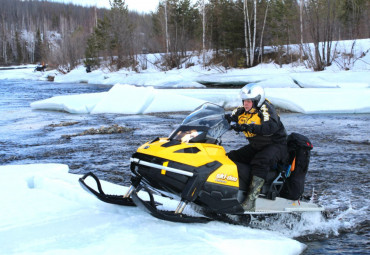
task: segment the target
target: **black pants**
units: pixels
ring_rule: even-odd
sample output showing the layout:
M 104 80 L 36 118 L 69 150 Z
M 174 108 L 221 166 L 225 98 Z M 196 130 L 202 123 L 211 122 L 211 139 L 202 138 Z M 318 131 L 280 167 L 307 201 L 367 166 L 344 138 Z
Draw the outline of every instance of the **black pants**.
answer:
M 262 178 L 266 180 L 269 170 L 276 165 L 279 161 L 284 160 L 287 156 L 287 145 L 283 144 L 273 144 L 267 145 L 262 148 L 256 148 L 250 144 L 249 144 L 237 150 L 233 150 L 228 153 L 228 157 L 235 162 L 240 162 L 250 164 L 251 168 L 251 175 L 256 176 Z

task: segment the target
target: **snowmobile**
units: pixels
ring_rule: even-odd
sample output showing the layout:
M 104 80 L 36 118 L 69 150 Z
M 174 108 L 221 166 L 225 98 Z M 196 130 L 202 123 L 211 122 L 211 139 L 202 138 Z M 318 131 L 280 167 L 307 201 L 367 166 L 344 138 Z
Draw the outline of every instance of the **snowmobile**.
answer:
M 248 165 L 231 161 L 228 157 L 225 150 L 221 145 L 221 136 L 232 127 L 225 118 L 225 110 L 216 104 L 206 103 L 196 109 L 184 119 L 180 126 L 174 130 L 168 138 L 157 138 L 140 146 L 130 159 L 131 163 L 130 168 L 132 173 L 131 180 L 131 185 L 125 195 L 109 195 L 104 193 L 99 180 L 92 172 L 88 173 L 79 179 L 81 186 L 104 202 L 127 206 L 138 206 L 157 218 L 177 222 L 207 222 L 213 220 L 234 220 L 237 216 L 236 220 L 247 224 L 250 219 L 251 215 L 267 215 L 284 213 L 321 211 L 325 209 L 315 204 L 282 198 L 280 192 L 287 178 L 287 171 L 291 168 L 282 162 L 272 168 L 256 202 L 256 210 L 252 212 L 245 212 L 241 206 L 247 195 L 250 179 L 250 169 Z M 178 206 L 169 211 L 159 209 L 162 205 L 154 199 L 156 194 L 178 200 Z M 97 185 L 97 190 L 86 184 L 85 179 L 92 176 Z M 186 215 L 183 210 L 189 205 L 195 210 L 196 215 Z M 144 200 L 139 194 L 144 192 L 148 194 L 149 200 Z

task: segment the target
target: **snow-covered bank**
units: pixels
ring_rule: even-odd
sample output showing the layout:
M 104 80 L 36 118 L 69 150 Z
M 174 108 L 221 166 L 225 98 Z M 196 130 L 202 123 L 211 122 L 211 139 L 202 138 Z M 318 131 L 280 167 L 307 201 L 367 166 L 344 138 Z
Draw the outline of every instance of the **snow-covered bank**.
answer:
M 32 109 L 45 110 L 52 110 L 65 111 L 71 113 L 89 113 L 93 114 L 102 113 L 137 114 L 142 114 L 158 112 L 192 111 L 198 106 L 206 102 L 212 102 L 228 108 L 240 105 L 240 101 L 238 98 L 239 89 L 155 89 L 151 87 L 138 87 L 127 85 L 115 85 L 109 92 L 90 94 L 63 96 L 59 96 L 31 103 Z M 370 89 L 366 88 L 355 89 L 323 88 L 308 88 L 304 89 L 296 88 L 266 88 L 266 94 L 268 99 L 276 106 L 290 111 L 304 113 L 370 113 Z
M 239 83 L 247 83 L 256 82 L 265 87 L 293 88 L 302 87 L 350 87 L 354 88 L 370 86 L 370 59 L 367 67 L 345 71 L 329 69 L 321 72 L 313 72 L 301 66 L 293 67 L 290 65 L 285 65 L 281 68 L 274 64 L 261 64 L 255 67 L 247 69 L 230 69 L 221 73 L 219 69 L 214 69 L 210 68 L 206 69 L 199 65 L 184 69 L 176 69 L 164 72 L 159 71 L 153 67 L 139 73 L 131 71 L 123 70 L 115 72 L 110 72 L 104 69 L 95 70 L 90 73 L 86 73 L 85 69 L 82 65 L 66 74 L 62 74 L 54 70 L 43 72 L 34 72 L 34 65 L 22 66 L 22 70 L 15 67 L 12 69 L 0 69 L 0 79 L 17 79 L 40 80 L 47 80 L 47 76 L 55 76 L 54 82 L 59 83 L 82 83 L 107 85 L 124 84 L 129 84 L 143 86 L 150 86 L 166 88 L 206 88 L 200 83 L 215 83 L 228 84 L 236 82 Z
M 259 65 L 255 67 L 246 69 L 225 69 L 221 67 L 203 67 L 200 56 L 193 56 L 190 60 L 194 65 L 188 68 L 175 69 L 164 72 L 159 70 L 157 65 L 152 64 L 160 60 L 160 54 L 154 54 L 142 55 L 138 57 L 139 63 L 146 63 L 147 68 L 138 72 L 123 69 L 116 72 L 111 72 L 105 69 L 94 70 L 87 74 L 83 65 L 66 74 L 61 74 L 54 70 L 43 72 L 34 72 L 32 67 L 21 69 L 0 69 L 0 79 L 23 79 L 46 80 L 48 76 L 53 76 L 56 83 L 81 83 L 115 85 L 109 92 L 96 95 L 87 95 L 61 96 L 32 103 L 33 109 L 60 110 L 72 113 L 105 113 L 142 114 L 154 112 L 183 111 L 190 111 L 200 104 L 206 101 L 213 102 L 228 107 L 236 107 L 240 102 L 237 96 L 237 90 L 209 89 L 205 90 L 198 88 L 205 88 L 204 84 L 257 83 L 266 88 L 268 98 L 279 107 L 291 111 L 305 113 L 370 113 L 370 103 L 369 97 L 370 85 L 370 39 L 356 40 L 352 54 L 352 58 L 348 58 L 352 45 L 351 41 L 339 41 L 336 51 L 339 56 L 331 66 L 327 67 L 325 71 L 314 72 L 301 65 L 294 64 L 279 66 L 272 63 Z M 352 67 L 348 72 L 338 67 L 344 65 Z M 136 88 L 119 84 L 129 84 L 148 88 Z M 160 88 L 172 88 L 172 90 L 158 90 L 151 87 Z
M 305 245 L 274 232 L 258 230 L 244 227 L 215 222 L 204 224 L 185 224 L 166 222 L 157 219 L 143 212 L 137 208 L 123 207 L 103 203 L 84 191 L 78 184 L 78 175 L 68 174 L 68 166 L 57 164 L 33 165 L 24 165 L 0 166 L 0 184 L 5 192 L 1 192 L 0 199 L 2 211 L 0 215 L 0 254 L 150 254 L 244 254 L 248 253 L 269 254 L 299 254 L 305 249 Z M 106 193 L 119 194 L 125 193 L 126 187 L 103 182 Z
M 316 89 L 312 88 L 300 89 L 278 89 L 272 88 L 266 90 L 267 97 L 273 104 L 281 108 L 295 112 L 310 114 L 315 113 L 315 114 L 322 113 L 370 113 L 370 89 L 367 88 L 363 89 Z
M 244 69 L 230 69 L 226 70 L 222 67 L 216 66 L 207 66 L 205 69 L 202 65 L 202 58 L 194 52 L 194 56 L 190 57 L 187 63 L 192 65 L 187 69 L 185 63 L 182 69 L 173 69 L 165 72 L 161 71 L 157 63 L 161 58 L 161 54 L 144 54 L 138 56 L 138 64 L 137 68 L 138 72 L 123 69 L 116 72 L 112 72 L 104 68 L 94 70 L 90 73 L 86 73 L 85 69 L 82 65 L 64 75 L 56 70 L 51 70 L 44 72 L 34 72 L 35 65 L 29 65 L 21 66 L 29 68 L 21 70 L 14 66 L 9 68 L 16 68 L 10 71 L 8 67 L 4 68 L 0 68 L 0 79 L 16 79 L 47 80 L 47 76 L 55 76 L 54 82 L 69 83 L 77 83 L 102 84 L 113 85 L 117 83 L 161 87 L 205 87 L 199 83 L 210 82 L 220 83 L 241 82 L 260 82 L 261 85 L 268 87 L 295 87 L 299 86 L 310 87 L 336 87 L 343 83 L 352 84 L 362 84 L 361 86 L 369 86 L 370 58 L 370 39 L 361 39 L 354 41 L 343 41 L 333 42 L 335 51 L 335 59 L 332 65 L 327 67 L 325 71 L 318 72 L 314 72 L 303 65 L 296 63 L 280 66 L 272 63 L 266 64 L 261 64 L 252 68 Z M 299 52 L 298 45 L 289 45 L 291 52 L 295 51 Z M 343 71 L 347 69 L 351 69 L 348 71 Z

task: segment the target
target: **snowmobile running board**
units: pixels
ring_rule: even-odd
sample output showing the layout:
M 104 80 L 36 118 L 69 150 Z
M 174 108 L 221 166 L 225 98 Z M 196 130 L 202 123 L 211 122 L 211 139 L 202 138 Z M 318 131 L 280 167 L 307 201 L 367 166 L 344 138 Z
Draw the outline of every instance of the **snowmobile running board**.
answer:
M 325 210 L 324 208 L 314 204 L 306 202 L 289 200 L 284 198 L 278 197 L 274 200 L 267 199 L 260 197 L 256 199 L 256 211 L 253 212 L 245 211 L 244 214 L 256 215 L 261 214 L 271 214 L 292 213 L 315 212 L 321 212 Z
M 91 172 L 87 173 L 83 177 L 79 178 L 79 182 L 83 189 L 84 189 L 88 192 L 94 195 L 100 200 L 107 203 L 126 206 L 136 206 L 135 204 L 130 197 L 122 195 L 113 195 L 105 194 L 103 190 L 102 189 L 101 184 L 97 176 L 95 175 Z M 98 191 L 97 191 L 89 186 L 85 183 L 85 179 L 88 177 L 92 177 L 95 181 L 97 186 Z

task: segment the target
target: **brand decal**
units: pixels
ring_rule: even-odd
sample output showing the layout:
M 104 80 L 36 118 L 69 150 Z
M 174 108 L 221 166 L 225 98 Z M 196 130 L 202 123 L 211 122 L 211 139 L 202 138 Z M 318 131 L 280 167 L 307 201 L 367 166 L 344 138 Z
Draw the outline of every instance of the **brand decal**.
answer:
M 263 105 L 261 108 L 262 114 L 264 117 L 264 121 L 269 121 L 269 118 L 270 116 L 268 112 L 268 107 L 267 109 L 266 105 Z
M 222 173 L 218 174 L 216 176 L 216 181 L 225 183 L 227 181 L 237 182 L 238 178 L 239 177 L 235 177 L 231 175 L 227 175 Z

